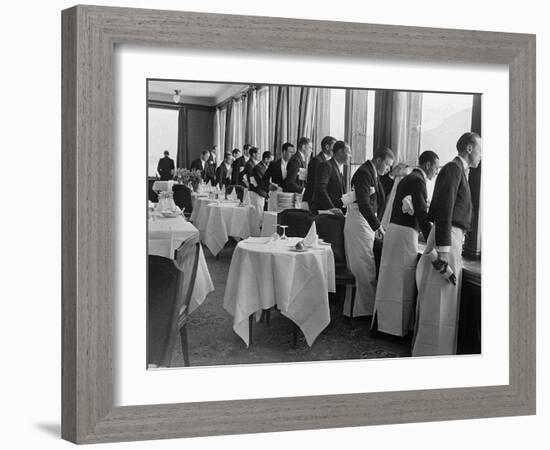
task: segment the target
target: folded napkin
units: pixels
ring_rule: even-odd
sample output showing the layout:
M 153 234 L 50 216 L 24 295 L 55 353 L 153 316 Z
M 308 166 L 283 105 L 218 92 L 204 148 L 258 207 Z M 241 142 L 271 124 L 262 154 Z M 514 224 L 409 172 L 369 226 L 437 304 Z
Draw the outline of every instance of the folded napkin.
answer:
M 402 201 L 402 211 L 404 214 L 408 214 L 412 216 L 414 215 L 414 209 L 411 195 L 407 195 L 409 196 L 404 197 Z
M 234 187 L 229 197 L 230 200 L 234 201 L 238 200 L 238 196 L 237 195 L 236 190 Z
M 304 181 L 308 180 L 307 179 L 307 169 L 305 168 L 300 168 L 298 172 L 298 176 L 299 180 Z
M 312 247 L 317 246 L 318 242 L 318 238 L 317 233 L 316 226 L 315 222 L 313 222 L 305 238 L 304 239 L 304 245 L 307 247 Z
M 341 199 L 344 205 L 344 206 L 348 206 L 350 204 L 354 203 L 356 200 L 356 195 L 354 190 L 352 190 L 343 195 Z

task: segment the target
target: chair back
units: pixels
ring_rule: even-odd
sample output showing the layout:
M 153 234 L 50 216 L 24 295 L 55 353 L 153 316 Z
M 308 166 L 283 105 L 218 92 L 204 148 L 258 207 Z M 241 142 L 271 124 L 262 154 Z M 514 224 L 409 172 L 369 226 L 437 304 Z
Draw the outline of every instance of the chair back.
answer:
M 189 312 L 189 308 L 197 273 L 200 251 L 199 237 L 197 235 L 189 238 L 181 244 L 179 248 L 175 250 L 173 264 L 178 272 L 176 280 L 176 287 L 174 295 L 172 312 L 170 320 L 170 328 L 165 338 L 161 360 L 162 366 L 169 366 L 170 364 L 174 346 L 178 339 L 179 333 L 179 329 L 185 324 Z
M 193 208 L 192 203 L 192 199 L 191 190 L 188 186 L 181 184 L 174 184 L 172 189 L 174 202 L 180 209 L 184 210 L 185 214 L 188 215 L 191 213 Z
M 336 266 L 346 265 L 346 259 L 344 241 L 344 233 L 345 217 L 340 215 L 319 214 L 315 219 L 316 227 L 318 236 L 326 242 L 330 243 L 333 251 Z
M 225 191 L 226 197 L 227 199 L 227 195 L 229 195 L 235 190 L 237 194 L 237 196 L 240 202 L 244 201 L 243 200 L 244 194 L 244 187 L 240 185 L 227 185 Z
M 309 230 L 316 216 L 309 211 L 302 209 L 285 209 L 278 214 L 278 223 L 281 225 L 287 225 L 286 234 L 289 237 L 305 237 Z
M 148 200 L 154 203 L 158 203 L 158 196 L 156 192 L 152 189 L 153 185 L 156 180 L 154 177 L 149 177 L 148 180 Z

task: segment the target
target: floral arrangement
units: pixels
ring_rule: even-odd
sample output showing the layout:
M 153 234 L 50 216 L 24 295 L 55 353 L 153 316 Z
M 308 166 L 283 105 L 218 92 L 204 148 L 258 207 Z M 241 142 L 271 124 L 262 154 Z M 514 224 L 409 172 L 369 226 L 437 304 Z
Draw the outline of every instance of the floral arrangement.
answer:
M 175 178 L 179 184 L 190 185 L 195 189 L 198 187 L 202 178 L 200 170 L 191 170 L 184 168 L 180 168 L 176 170 Z

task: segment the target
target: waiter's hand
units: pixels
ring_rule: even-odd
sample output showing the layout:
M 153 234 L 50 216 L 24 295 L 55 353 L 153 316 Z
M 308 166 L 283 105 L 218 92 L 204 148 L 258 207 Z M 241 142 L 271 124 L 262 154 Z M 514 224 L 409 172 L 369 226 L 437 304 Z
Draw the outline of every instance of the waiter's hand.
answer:
M 376 234 L 375 236 L 380 239 L 384 239 L 383 238 L 385 234 L 385 231 L 383 227 L 381 226 L 376 230 Z
M 333 214 L 338 215 L 343 215 L 343 213 L 341 209 L 337 208 L 331 208 L 330 210 Z
M 442 252 L 438 251 L 437 253 L 438 255 L 438 259 L 440 259 L 446 262 L 448 262 L 448 258 L 449 254 L 448 252 Z

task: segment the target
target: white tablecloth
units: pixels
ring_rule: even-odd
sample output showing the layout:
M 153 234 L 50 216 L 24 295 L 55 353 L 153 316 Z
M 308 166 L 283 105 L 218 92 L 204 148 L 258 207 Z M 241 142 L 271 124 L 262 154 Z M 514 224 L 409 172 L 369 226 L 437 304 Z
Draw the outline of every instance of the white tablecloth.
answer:
M 162 181 L 158 180 L 153 183 L 152 190 L 158 192 L 163 191 L 167 191 L 172 192 L 174 183 L 176 182 L 174 180 Z
M 233 330 L 249 346 L 249 316 L 264 309 L 277 305 L 281 312 L 299 326 L 310 346 L 330 322 L 328 292 L 336 292 L 334 257 L 330 246 L 323 246 L 303 252 L 292 252 L 289 247 L 294 245 L 300 238 L 291 238 L 268 243 L 266 238 L 250 238 L 239 243 L 234 251 L 229 271 L 224 298 L 224 308 L 234 317 Z
M 254 223 L 253 206 L 249 205 L 243 206 L 238 206 L 238 202 L 222 202 L 209 204 L 202 208 L 204 211 L 204 217 L 202 211 L 198 219 L 198 228 L 200 232 L 201 240 L 209 249 L 213 255 L 217 255 L 224 247 L 230 236 L 243 239 L 253 236 L 259 236 L 259 229 L 258 225 Z
M 193 205 L 193 210 L 190 217 L 190 220 L 200 231 L 202 223 L 202 229 L 205 225 L 205 218 L 206 212 L 204 207 L 209 204 L 216 202 L 217 201 L 204 197 L 195 197 Z
M 266 237 L 270 237 L 277 231 L 277 227 L 274 226 L 277 224 L 277 212 L 271 211 L 264 211 L 263 216 L 261 232 L 261 236 Z
M 174 259 L 174 251 L 188 238 L 199 233 L 195 227 L 181 216 L 174 218 L 169 218 L 157 217 L 148 221 L 148 254 L 165 257 L 170 259 Z M 199 261 L 196 279 L 189 310 L 190 313 L 202 303 L 210 292 L 214 291 L 214 286 L 211 279 L 203 252 L 201 247 L 199 255 Z

